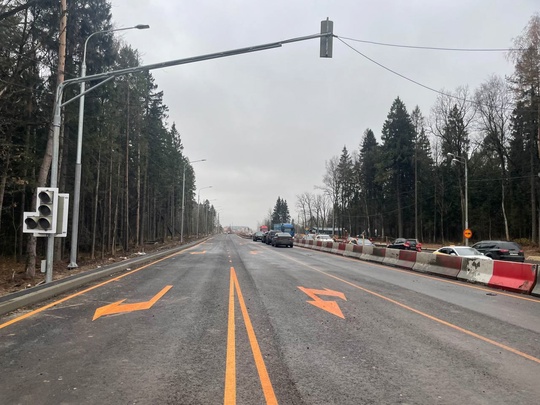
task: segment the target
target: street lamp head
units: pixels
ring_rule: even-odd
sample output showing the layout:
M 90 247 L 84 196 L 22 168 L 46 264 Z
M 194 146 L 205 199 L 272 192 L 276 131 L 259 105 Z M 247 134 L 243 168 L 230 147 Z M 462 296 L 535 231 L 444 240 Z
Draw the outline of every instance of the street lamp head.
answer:
M 447 153 L 447 157 L 450 158 L 454 159 L 455 155 L 452 153 Z
M 148 29 L 151 27 L 148 25 L 144 24 L 141 24 L 134 26 L 134 28 L 139 29 Z

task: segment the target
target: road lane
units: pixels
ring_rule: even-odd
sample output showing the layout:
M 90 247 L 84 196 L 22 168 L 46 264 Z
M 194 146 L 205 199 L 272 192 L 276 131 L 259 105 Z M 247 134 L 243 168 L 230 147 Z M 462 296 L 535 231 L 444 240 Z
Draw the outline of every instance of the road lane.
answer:
M 536 360 L 540 357 L 538 345 L 538 300 L 522 300 L 518 295 L 485 295 L 497 290 L 470 289 L 466 284 L 450 284 L 441 279 L 420 277 L 416 274 L 303 249 L 289 250 L 270 248 L 260 245 L 254 248 L 262 251 L 255 256 L 261 261 L 266 255 L 266 270 L 253 275 L 260 286 L 264 286 L 265 306 L 269 311 L 278 331 L 286 358 L 292 359 L 290 366 L 303 398 L 316 397 L 321 404 L 328 400 L 337 403 L 454 403 L 458 402 L 477 403 L 535 403 L 538 394 L 535 381 L 539 368 L 537 363 L 493 344 L 501 344 L 531 356 Z M 338 302 L 345 315 L 345 322 L 309 305 L 300 306 L 297 299 L 291 300 L 295 286 L 326 288 L 345 293 L 347 302 Z M 505 309 L 510 303 L 515 311 L 521 311 L 517 322 L 508 322 L 512 318 Z M 397 302 L 456 327 L 451 327 L 398 305 Z M 459 305 L 459 298 L 465 296 L 469 306 Z M 246 254 L 243 258 L 246 262 L 255 259 Z M 476 333 L 478 337 L 467 335 L 466 330 Z M 288 268 L 287 262 L 295 263 L 294 268 Z M 449 301 L 437 296 L 448 297 L 454 295 Z M 305 295 L 299 298 L 306 301 Z
M 219 235 L 192 249 L 94 289 L 0 329 L 0 356 L 3 374 L 0 383 L 0 403 L 223 403 L 256 404 L 273 403 L 268 385 L 280 404 L 441 403 L 535 403 L 540 391 L 536 384 L 539 366 L 538 300 L 430 277 L 300 248 L 275 248 L 231 235 Z M 103 315 L 92 322 L 96 309 L 124 299 L 127 305 L 149 301 L 167 286 L 171 286 L 149 309 Z

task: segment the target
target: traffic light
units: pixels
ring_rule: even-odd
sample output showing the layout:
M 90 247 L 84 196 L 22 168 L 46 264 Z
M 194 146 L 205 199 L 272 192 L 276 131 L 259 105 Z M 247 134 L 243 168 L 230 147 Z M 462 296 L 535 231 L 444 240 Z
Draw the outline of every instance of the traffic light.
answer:
M 37 212 L 24 212 L 24 219 L 23 232 L 27 233 L 46 234 L 55 234 L 57 226 L 58 200 L 58 188 L 37 187 Z
M 327 18 L 328 19 L 321 22 L 321 27 L 320 48 L 320 57 L 328 58 L 332 58 L 333 42 L 333 21 L 331 21 Z M 329 34 L 327 35 L 321 35 L 323 34 Z

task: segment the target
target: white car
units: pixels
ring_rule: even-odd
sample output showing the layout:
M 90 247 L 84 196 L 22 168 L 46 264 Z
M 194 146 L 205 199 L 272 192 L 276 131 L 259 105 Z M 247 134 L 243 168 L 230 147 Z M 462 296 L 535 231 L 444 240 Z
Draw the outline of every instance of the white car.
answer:
M 328 242 L 334 242 L 334 240 L 328 235 L 324 234 L 320 234 L 315 237 L 315 240 L 319 241 Z
M 491 258 L 486 256 L 477 250 L 471 247 L 465 246 L 447 246 L 439 249 L 434 252 L 434 254 L 438 254 L 456 256 L 477 259 L 492 260 Z

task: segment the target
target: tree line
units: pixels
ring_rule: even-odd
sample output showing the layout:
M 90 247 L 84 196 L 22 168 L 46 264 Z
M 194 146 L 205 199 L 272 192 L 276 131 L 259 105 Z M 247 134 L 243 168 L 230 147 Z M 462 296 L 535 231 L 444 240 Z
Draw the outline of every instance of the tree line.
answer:
M 540 228 L 539 204 L 540 150 L 540 15 L 533 15 L 521 35 L 514 40 L 507 56 L 516 66 L 510 77 L 489 76 L 474 92 L 463 86 L 453 91 L 441 91 L 426 118 L 417 105 L 410 111 L 399 97 L 394 100 L 382 128 L 379 141 L 371 129 L 365 129 L 357 150 L 350 152 L 345 144 L 340 156 L 334 156 L 326 162 L 326 172 L 315 192 L 307 192 L 297 195 L 297 207 L 301 224 L 306 230 L 315 227 L 332 227 L 340 232 L 382 237 L 415 237 L 426 242 L 462 242 L 467 217 L 473 240 L 492 239 L 518 240 L 525 244 L 539 242 Z
M 212 231 L 217 225 L 217 212 L 207 199 L 199 204 L 195 199 L 196 184 L 194 172 L 175 124 L 168 125 L 168 108 L 163 102 L 163 95 L 149 71 L 117 78 L 87 94 L 85 103 L 79 236 L 79 252 L 94 258 L 141 248 L 147 243 L 179 238 L 182 222 L 184 237 Z M 0 6 L 0 184 L 0 254 L 27 260 L 26 273 L 33 278 L 36 256 L 43 255 L 45 244 L 31 235 L 22 233 L 23 212 L 35 210 L 35 187 L 49 185 L 51 117 L 56 87 L 64 78 L 80 77 L 85 41 L 93 33 L 113 30 L 110 3 L 106 0 L 84 0 L 59 4 L 58 0 L 43 0 L 36 2 L 13 2 Z M 104 32 L 92 37 L 86 52 L 87 75 L 142 65 L 137 51 L 121 41 L 113 32 Z M 64 106 L 60 138 L 59 173 L 58 185 L 61 192 L 73 193 L 78 131 L 78 101 Z M 65 260 L 71 238 L 58 239 L 55 256 Z M 67 86 L 64 100 L 69 100 L 79 94 L 78 86 Z M 97 84 L 90 82 L 87 87 Z

